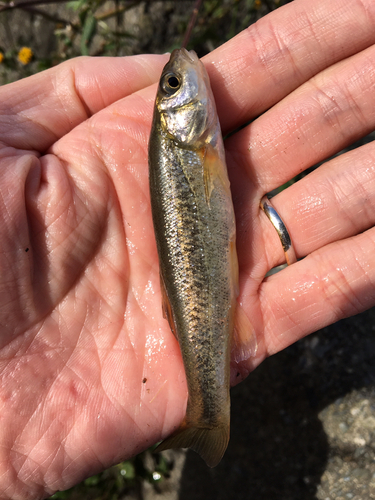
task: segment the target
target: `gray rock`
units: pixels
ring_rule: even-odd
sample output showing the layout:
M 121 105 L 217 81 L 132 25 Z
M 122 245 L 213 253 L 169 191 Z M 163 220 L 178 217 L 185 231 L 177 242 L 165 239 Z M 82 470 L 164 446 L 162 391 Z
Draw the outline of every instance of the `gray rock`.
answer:
M 148 488 L 145 500 L 164 498 L 165 491 L 169 500 L 225 500 L 233 498 L 240 500 L 255 498 L 259 500 L 375 500 L 375 338 L 373 332 L 375 308 L 365 313 L 336 323 L 298 342 L 284 351 L 268 359 L 251 374 L 247 380 L 232 390 L 232 432 L 230 444 L 222 462 L 214 469 L 208 469 L 198 455 L 191 451 L 187 451 L 185 460 L 181 460 L 181 451 L 177 454 L 178 460 L 169 480 L 160 485 L 160 495 Z

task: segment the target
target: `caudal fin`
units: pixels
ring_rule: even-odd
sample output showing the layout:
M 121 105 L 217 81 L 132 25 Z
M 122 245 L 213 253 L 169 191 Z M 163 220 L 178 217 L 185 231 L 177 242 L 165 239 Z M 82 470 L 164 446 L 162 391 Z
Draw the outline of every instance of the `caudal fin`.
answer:
M 197 452 L 205 461 L 209 467 L 215 467 L 221 460 L 228 445 L 229 439 L 229 425 L 210 429 L 208 428 L 190 427 L 183 423 L 179 429 L 169 437 L 159 444 L 155 450 L 157 452 L 169 449 L 182 448 L 189 448 Z

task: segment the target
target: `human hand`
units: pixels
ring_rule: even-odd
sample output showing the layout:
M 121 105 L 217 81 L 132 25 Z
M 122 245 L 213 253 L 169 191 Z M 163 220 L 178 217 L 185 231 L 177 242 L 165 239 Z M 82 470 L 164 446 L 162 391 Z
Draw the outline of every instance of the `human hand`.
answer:
M 157 258 L 149 204 L 147 146 L 156 87 L 148 85 L 157 81 L 168 56 L 141 56 L 123 59 L 77 59 L 30 78 L 0 89 L 2 154 L 0 214 L 1 247 L 0 310 L 2 333 L 0 342 L 1 404 L 1 498 L 40 497 L 71 486 L 81 479 L 138 452 L 169 434 L 183 419 L 187 393 L 179 347 L 162 315 Z M 256 358 L 240 367 L 244 374 L 265 358 L 324 325 L 372 306 L 375 302 L 373 248 L 375 157 L 372 144 L 337 158 L 276 196 L 272 201 L 287 224 L 298 257 L 308 257 L 264 281 L 265 272 L 285 259 L 278 236 L 258 206 L 262 195 L 374 129 L 375 34 L 371 17 L 375 16 L 373 1 L 347 2 L 297 0 L 264 19 L 205 58 L 224 134 L 272 108 L 226 142 L 228 166 L 236 211 L 240 273 L 240 301 L 254 328 L 259 346 Z

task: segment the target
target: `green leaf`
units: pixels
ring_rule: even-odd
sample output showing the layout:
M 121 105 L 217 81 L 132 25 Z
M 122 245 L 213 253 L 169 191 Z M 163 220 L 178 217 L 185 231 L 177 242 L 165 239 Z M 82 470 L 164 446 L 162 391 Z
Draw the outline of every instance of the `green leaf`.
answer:
M 120 473 L 121 475 L 122 476 L 128 480 L 134 479 L 135 477 L 135 470 L 134 466 L 131 461 L 126 461 L 119 464 Z
M 89 55 L 89 47 L 92 40 L 96 32 L 97 22 L 96 18 L 90 13 L 88 13 L 85 19 L 81 39 L 81 51 L 82 55 Z
M 75 11 L 78 11 L 84 4 L 85 6 L 86 0 L 77 0 L 75 1 L 71 1 L 67 3 L 67 7 Z
M 101 475 L 99 474 L 92 476 L 84 480 L 84 484 L 89 487 L 96 486 L 100 483 L 101 479 Z

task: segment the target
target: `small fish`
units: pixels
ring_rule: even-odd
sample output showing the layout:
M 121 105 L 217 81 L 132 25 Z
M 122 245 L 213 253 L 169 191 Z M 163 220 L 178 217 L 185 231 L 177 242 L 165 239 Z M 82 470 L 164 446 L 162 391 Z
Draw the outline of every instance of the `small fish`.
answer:
M 226 166 L 222 135 L 208 76 L 202 63 L 194 52 L 183 48 L 174 50 L 162 73 L 156 98 L 149 147 L 149 175 L 153 221 L 159 258 L 164 314 L 180 344 L 188 386 L 188 398 L 186 416 L 178 429 L 158 446 L 156 452 L 171 448 L 190 448 L 198 452 L 210 467 L 216 466 L 220 461 L 228 445 L 230 429 L 230 354 L 238 289 L 238 267 L 235 243 L 235 218 Z

